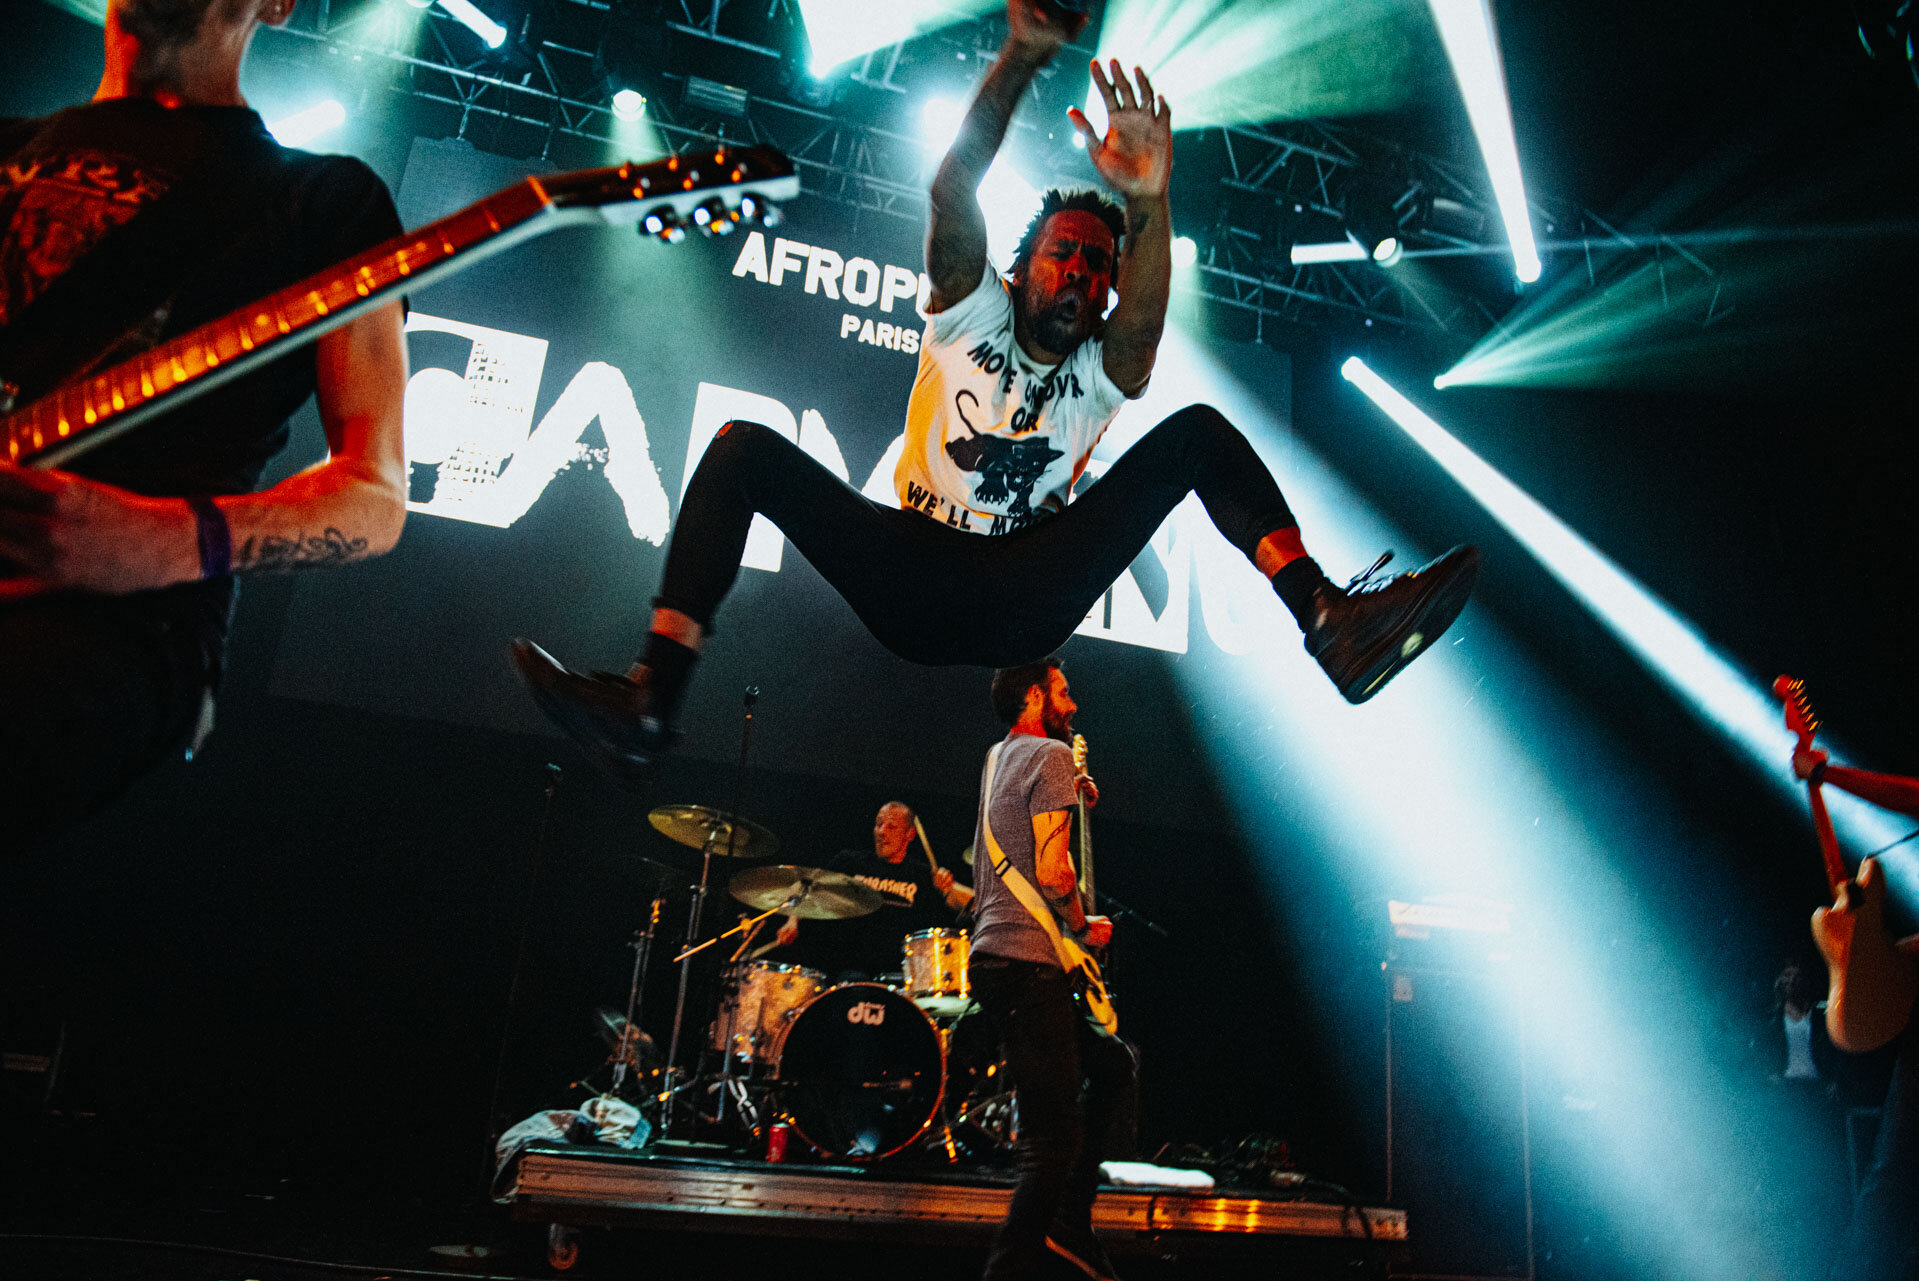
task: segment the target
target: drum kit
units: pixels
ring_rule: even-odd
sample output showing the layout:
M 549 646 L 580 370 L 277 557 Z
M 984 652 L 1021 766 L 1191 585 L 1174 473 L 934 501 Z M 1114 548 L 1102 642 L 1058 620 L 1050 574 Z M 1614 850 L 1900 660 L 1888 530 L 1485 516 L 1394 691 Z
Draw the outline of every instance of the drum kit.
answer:
M 661 1135 L 672 1141 L 676 1127 L 695 1126 L 738 1147 L 755 1147 L 776 1127 L 788 1126 L 824 1158 L 873 1162 L 918 1146 L 953 1161 L 1010 1149 L 1017 1125 L 1014 1102 L 967 981 L 969 934 L 961 929 L 925 929 L 903 938 L 901 971 L 878 981 L 835 982 L 818 969 L 757 959 L 747 952 L 761 926 L 775 914 L 822 921 L 863 917 L 881 908 L 880 893 L 849 875 L 809 867 L 769 863 L 740 870 L 725 880 L 729 896 L 756 913 L 721 934 L 689 945 L 672 959 L 682 966 L 671 1041 L 664 1069 L 631 1047 L 652 1043 L 642 1035 L 620 1037 L 614 1060 L 615 1090 L 630 1080 L 643 1107 L 656 1110 Z M 705 855 L 686 937 L 695 938 L 713 858 L 765 858 L 778 851 L 777 837 L 755 822 L 702 806 L 673 804 L 650 811 L 649 822 L 664 835 Z M 721 971 L 710 1032 L 685 1069 L 679 1062 L 688 1002 L 690 966 L 697 955 L 736 935 L 740 940 Z M 607 1016 L 638 1033 L 638 1006 L 665 895 L 655 895 L 647 926 L 638 932 L 626 1016 Z

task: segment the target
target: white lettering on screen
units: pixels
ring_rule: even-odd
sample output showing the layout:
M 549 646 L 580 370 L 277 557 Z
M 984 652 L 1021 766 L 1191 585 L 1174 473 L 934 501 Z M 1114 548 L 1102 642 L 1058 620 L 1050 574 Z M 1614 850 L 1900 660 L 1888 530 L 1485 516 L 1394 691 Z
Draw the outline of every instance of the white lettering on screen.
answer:
M 588 362 L 575 373 L 547 413 L 529 430 L 546 366 L 547 340 L 415 312 L 408 317 L 407 332 L 438 332 L 464 337 L 472 343 L 465 370 L 421 368 L 409 379 L 404 408 L 407 454 L 413 468 L 433 468 L 430 494 L 407 502 L 412 512 L 508 529 L 529 511 L 562 468 L 597 461 L 622 504 L 632 537 L 661 547 L 670 533 L 672 509 L 651 450 L 648 428 L 623 371 L 605 362 Z M 1276 597 L 1254 568 L 1214 529 L 1197 499 L 1189 494 L 1148 543 L 1166 579 L 1166 601 L 1156 614 L 1130 569 L 1123 573 L 1078 627 L 1078 635 L 1183 654 L 1189 646 L 1191 597 L 1196 587 L 1203 627 L 1220 650 L 1246 654 L 1279 626 Z M 734 419 L 761 423 L 791 440 L 838 478 L 850 482 L 850 467 L 823 414 L 811 407 L 798 414 L 776 397 L 702 380 L 697 389 L 680 494 L 721 425 Z M 771 523 L 755 518 L 743 559 L 745 567 L 779 573 L 785 538 Z M 904 445 L 904 434 L 893 437 L 860 491 L 878 503 L 897 503 L 892 477 Z M 597 418 L 608 446 L 603 460 L 587 454 L 580 437 Z M 807 261 L 807 247 L 798 245 L 792 271 Z M 1093 461 L 1088 476 L 1103 473 L 1104 463 Z

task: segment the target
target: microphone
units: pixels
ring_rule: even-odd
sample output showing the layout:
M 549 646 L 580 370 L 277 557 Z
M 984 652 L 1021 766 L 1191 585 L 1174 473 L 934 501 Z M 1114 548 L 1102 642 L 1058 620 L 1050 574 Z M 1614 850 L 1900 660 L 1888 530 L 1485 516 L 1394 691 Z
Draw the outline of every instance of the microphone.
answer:
M 753 707 L 759 696 L 759 689 L 756 685 L 746 687 L 744 694 L 744 706 L 749 709 Z

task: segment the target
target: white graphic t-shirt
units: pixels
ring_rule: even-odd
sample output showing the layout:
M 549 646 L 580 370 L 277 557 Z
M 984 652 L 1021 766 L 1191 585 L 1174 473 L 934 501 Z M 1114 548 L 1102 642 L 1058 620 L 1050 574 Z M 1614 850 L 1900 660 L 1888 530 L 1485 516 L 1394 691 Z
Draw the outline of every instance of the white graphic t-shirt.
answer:
M 928 318 L 908 413 L 904 449 L 894 475 L 899 502 L 955 527 L 982 534 L 1010 533 L 1064 508 L 1093 447 L 1127 399 L 1103 370 L 1103 343 L 1088 339 L 1057 367 L 1031 362 L 1015 340 L 1013 303 L 1007 285 L 989 264 L 978 287 L 961 302 Z

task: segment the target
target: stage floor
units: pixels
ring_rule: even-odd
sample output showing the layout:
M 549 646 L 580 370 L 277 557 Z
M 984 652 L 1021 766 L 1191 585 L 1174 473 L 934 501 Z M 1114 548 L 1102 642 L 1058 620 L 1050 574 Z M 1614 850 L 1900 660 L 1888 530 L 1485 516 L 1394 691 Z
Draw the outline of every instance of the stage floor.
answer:
M 536 1144 L 523 1155 L 507 1196 L 515 1219 L 558 1225 L 554 1238 L 561 1252 L 576 1227 L 639 1227 L 715 1234 L 900 1241 L 983 1246 L 1005 1214 L 1013 1183 L 1008 1173 L 880 1166 L 777 1164 L 721 1157 L 628 1153 Z M 1237 1256 L 1279 1256 L 1305 1244 L 1315 1254 L 1374 1259 L 1402 1251 L 1409 1232 L 1404 1211 L 1324 1202 L 1296 1194 L 1111 1187 L 1102 1190 L 1094 1211 L 1096 1228 L 1113 1252 L 1185 1257 L 1218 1249 Z

